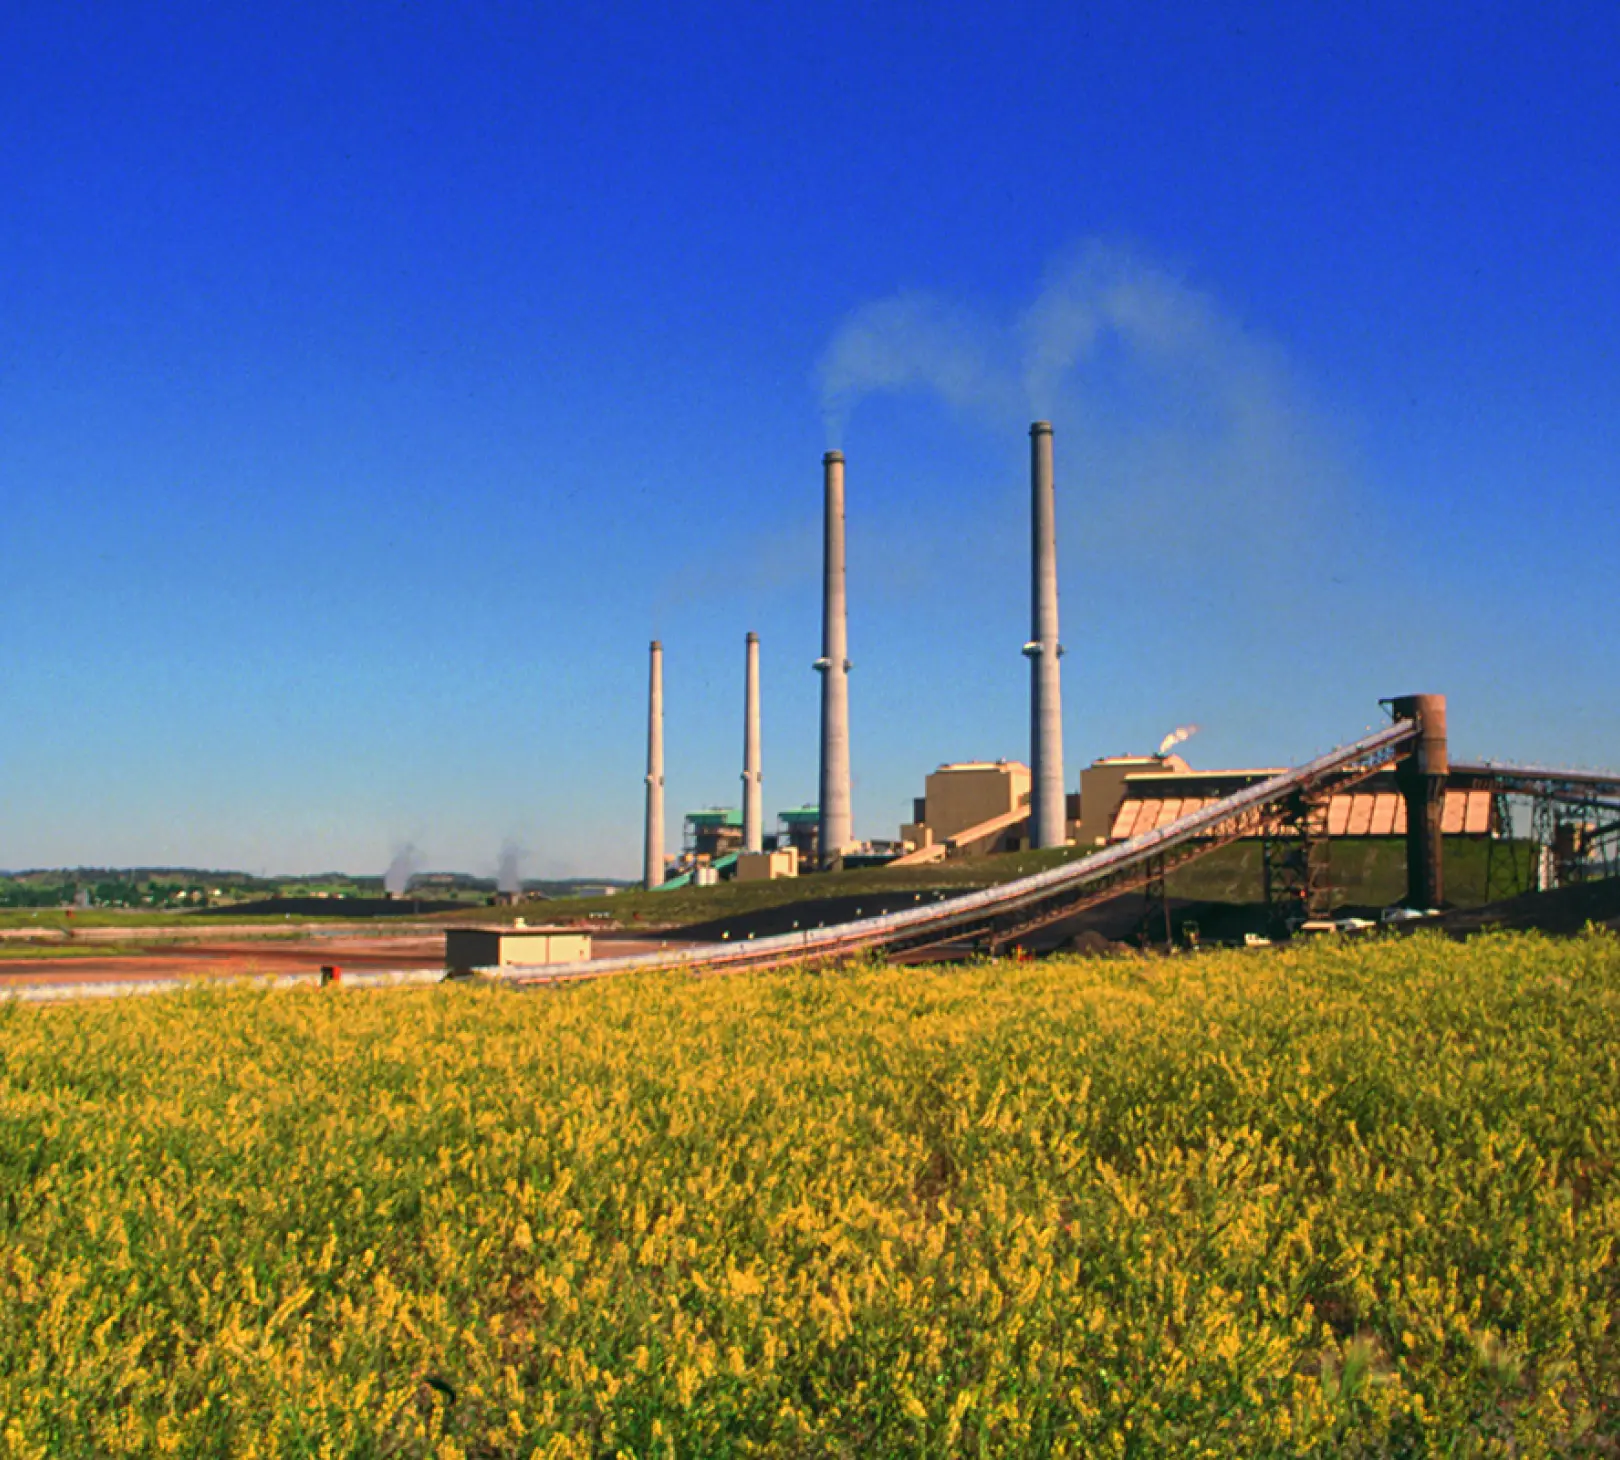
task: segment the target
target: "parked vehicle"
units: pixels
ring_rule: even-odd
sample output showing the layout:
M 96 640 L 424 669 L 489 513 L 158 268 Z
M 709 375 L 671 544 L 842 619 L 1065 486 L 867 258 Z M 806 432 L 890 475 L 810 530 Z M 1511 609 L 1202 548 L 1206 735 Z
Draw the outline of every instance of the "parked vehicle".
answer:
M 1380 923 L 1390 924 L 1439 916 L 1439 909 L 1426 909 L 1420 910 L 1402 906 L 1392 906 L 1382 910 L 1380 914 Z

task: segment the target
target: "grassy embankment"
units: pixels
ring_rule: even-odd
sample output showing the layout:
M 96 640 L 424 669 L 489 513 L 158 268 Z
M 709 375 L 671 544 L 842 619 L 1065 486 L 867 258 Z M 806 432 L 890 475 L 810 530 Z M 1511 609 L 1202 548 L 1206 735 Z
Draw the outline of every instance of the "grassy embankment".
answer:
M 139 952 L 177 931 L 223 934 L 226 923 L 262 929 L 264 935 L 298 936 L 308 927 L 347 927 L 381 935 L 404 924 L 510 923 L 519 916 L 532 923 L 597 916 L 602 927 L 633 931 L 670 930 L 724 920 L 800 902 L 874 897 L 896 906 L 906 894 L 957 893 L 1003 882 L 1079 858 L 1078 848 L 1019 853 L 897 869 L 873 868 L 770 882 L 727 882 L 711 888 L 689 887 L 651 893 L 632 889 L 612 896 L 531 901 L 516 907 L 491 908 L 478 906 L 439 914 L 345 921 L 336 902 L 331 915 L 211 917 L 177 911 L 79 910 L 70 920 L 63 911 L 0 910 L 0 928 L 37 930 L 48 941 L 21 948 L 0 939 L 0 957 L 72 956 L 75 952 Z M 1398 899 L 1405 887 L 1404 850 L 1396 843 L 1338 842 L 1332 852 L 1338 904 L 1381 907 Z M 1259 844 L 1244 843 L 1219 850 L 1171 874 L 1170 895 L 1195 901 L 1254 903 L 1262 898 Z M 1486 844 L 1456 841 L 1447 845 L 1448 895 L 1454 905 L 1473 906 L 1485 901 Z M 74 943 L 77 932 L 99 928 L 130 928 L 137 936 L 118 945 Z M 1505 868 L 1497 866 L 1495 896 L 1505 895 L 1510 886 Z
M 709 888 L 688 887 L 653 893 L 631 889 L 609 897 L 567 899 L 484 911 L 480 921 L 537 920 L 606 914 L 618 928 L 671 928 L 723 919 L 802 901 L 931 890 L 960 892 L 1008 881 L 1078 859 L 1083 853 L 1074 848 L 958 860 L 901 869 L 874 868 L 771 882 L 725 883 Z M 1331 853 L 1337 904 L 1379 907 L 1395 902 L 1405 893 L 1405 849 L 1395 842 L 1339 841 Z M 1251 841 L 1220 849 L 1170 874 L 1169 895 L 1196 901 L 1251 903 L 1262 900 L 1261 848 Z M 1461 907 L 1486 902 L 1487 844 L 1457 840 L 1446 844 L 1448 900 Z M 1505 896 L 1512 888 L 1505 866 L 1498 865 L 1493 896 Z M 435 921 L 465 920 L 465 914 L 442 914 Z
M 392 994 L 204 991 L 139 1004 L 0 1010 L 0 1455 L 22 1457 L 125 1454 L 419 1456 L 823 1454 L 1321 1455 L 1614 1453 L 1620 1364 L 1620 941 L 1496 935 L 1462 946 L 1427 937 L 1152 961 L 1127 958 L 691 980 L 666 974 L 535 995 L 454 985 Z

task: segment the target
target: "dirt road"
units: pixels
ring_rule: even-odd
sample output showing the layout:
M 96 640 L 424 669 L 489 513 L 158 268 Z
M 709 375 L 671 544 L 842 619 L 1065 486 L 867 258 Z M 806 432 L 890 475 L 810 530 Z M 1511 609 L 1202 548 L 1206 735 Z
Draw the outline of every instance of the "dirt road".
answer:
M 260 938 L 155 947 L 132 953 L 88 953 L 71 956 L 0 959 L 0 988 L 45 984 L 173 982 L 201 978 L 249 978 L 301 973 L 316 974 L 328 964 L 353 972 L 387 969 L 428 969 L 444 967 L 444 935 L 415 933 L 391 936 L 370 933 L 291 940 Z M 598 957 L 653 951 L 663 945 L 659 939 L 597 935 L 592 948 Z

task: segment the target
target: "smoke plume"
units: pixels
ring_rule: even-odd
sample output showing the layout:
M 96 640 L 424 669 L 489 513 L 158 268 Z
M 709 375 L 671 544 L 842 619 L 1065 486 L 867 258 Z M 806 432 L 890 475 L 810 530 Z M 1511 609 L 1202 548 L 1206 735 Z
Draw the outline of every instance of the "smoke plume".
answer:
M 1086 545 L 1105 542 L 1113 555 L 1151 550 L 1159 557 L 1263 561 L 1269 551 L 1309 538 L 1308 522 L 1345 492 L 1339 446 L 1281 350 L 1172 268 L 1126 245 L 1092 240 L 1050 266 L 1027 307 L 998 321 L 931 294 L 907 290 L 856 308 L 836 330 L 816 370 L 822 405 L 831 432 L 838 433 L 861 399 L 877 393 L 922 390 L 1001 432 L 1019 431 L 1032 418 L 1054 419 L 1068 468 L 1085 483 Z
M 1198 732 L 1200 727 L 1195 724 L 1178 727 L 1164 737 L 1158 748 L 1157 755 L 1164 758 L 1174 747 L 1190 738 Z
M 497 868 L 497 889 L 503 893 L 519 893 L 522 887 L 522 863 L 526 855 L 525 849 L 509 838 L 503 844 L 500 851 Z
M 918 388 L 933 392 L 954 408 L 973 408 L 1005 396 L 1011 380 L 999 359 L 997 328 L 947 300 L 922 292 L 904 291 L 857 308 L 843 321 L 820 360 L 817 373 L 830 448 L 839 446 L 850 413 L 861 397 L 876 392 Z
M 385 890 L 390 894 L 401 895 L 407 891 L 412 879 L 422 866 L 421 854 L 414 844 L 407 843 L 396 850 L 384 876 Z

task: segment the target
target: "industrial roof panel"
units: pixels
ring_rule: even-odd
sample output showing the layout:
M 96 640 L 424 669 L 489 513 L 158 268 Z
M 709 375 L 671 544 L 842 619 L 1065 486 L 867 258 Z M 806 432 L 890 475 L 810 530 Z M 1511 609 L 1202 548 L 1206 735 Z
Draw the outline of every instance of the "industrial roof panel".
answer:
M 709 827 L 739 827 L 744 823 L 741 809 L 729 808 L 706 808 L 687 813 L 687 820 L 698 826 Z

